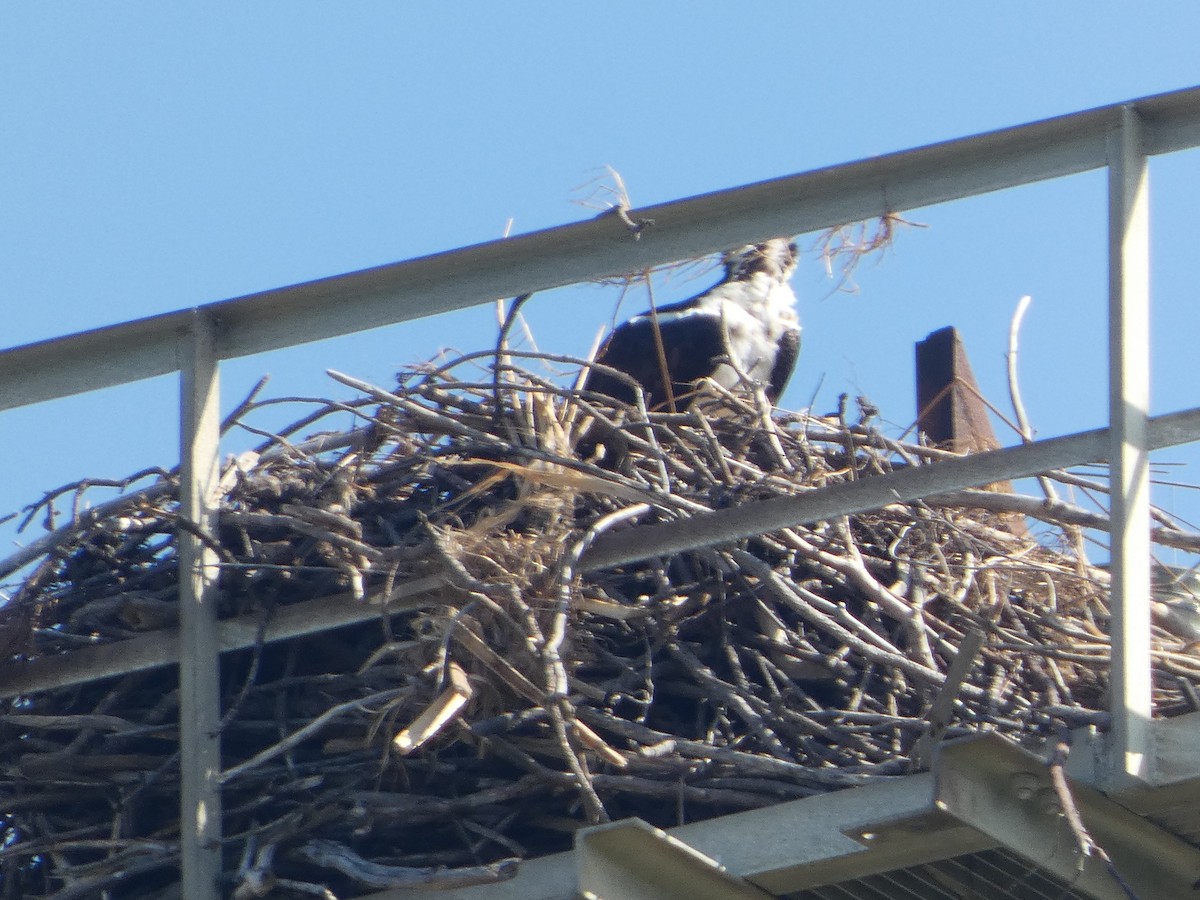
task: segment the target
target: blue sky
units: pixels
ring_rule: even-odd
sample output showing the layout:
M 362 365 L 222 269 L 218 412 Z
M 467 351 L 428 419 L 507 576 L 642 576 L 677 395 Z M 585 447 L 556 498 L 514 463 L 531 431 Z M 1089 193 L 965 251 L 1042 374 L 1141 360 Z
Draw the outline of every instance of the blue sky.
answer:
M 646 205 L 1200 83 L 1193 36 L 1200 33 L 1200 5 L 1176 2 L 1132 7 L 1114 2 L 859 4 L 841 8 L 804 3 L 515 4 L 287 3 L 8 3 L 0 12 L 0 348 L 492 239 L 594 215 L 580 204 L 608 164 L 621 173 L 636 205 Z M 1032 420 L 1042 436 L 1103 425 L 1105 414 L 1106 181 L 1095 173 L 905 214 L 926 227 L 902 229 L 893 248 L 859 269 L 855 294 L 834 293 L 814 253 L 794 279 L 806 332 L 799 368 L 780 405 L 830 410 L 842 391 L 870 396 L 897 434 L 913 419 L 912 343 L 945 324 L 961 328 L 985 392 L 1007 411 L 1004 358 L 1009 320 L 1020 295 L 1034 295 L 1022 336 L 1021 381 Z M 46 489 L 84 476 L 113 477 L 177 459 L 175 379 L 162 379 L 0 414 L 0 514 L 37 498 Z M 229 406 L 263 374 L 272 375 L 268 395 L 344 395 L 322 373 L 332 367 L 386 385 L 397 367 L 429 358 L 445 347 L 478 350 L 495 340 L 494 309 L 479 308 L 226 364 L 222 372 Z M 1193 231 L 1200 165 L 1194 152 L 1153 162 L 1156 412 L 1197 405 L 1189 366 L 1197 325 Z M 617 290 L 590 286 L 536 297 L 526 309 L 540 348 L 582 355 L 614 313 Z M 1171 489 L 1158 498 L 1180 509 L 1196 505 L 1191 492 Z M 0 525 L 0 558 L 22 538 Z M 1169 470 L 1173 480 L 1200 482 L 1193 465 Z M 645 306 L 634 296 L 619 316 Z M 1182 450 L 1162 458 L 1188 462 Z

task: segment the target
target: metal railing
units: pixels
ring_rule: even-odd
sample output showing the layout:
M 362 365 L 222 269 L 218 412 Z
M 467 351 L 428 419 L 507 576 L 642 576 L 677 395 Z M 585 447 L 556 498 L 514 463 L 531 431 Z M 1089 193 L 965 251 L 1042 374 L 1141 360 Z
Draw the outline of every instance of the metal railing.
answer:
M 1200 439 L 1200 408 L 1149 418 L 1148 156 L 1200 146 L 1200 88 L 1192 88 L 628 212 L 633 219 L 654 220 L 636 239 L 620 216 L 604 215 L 588 221 L 0 351 L 0 410 L 176 372 L 181 373 L 182 514 L 199 528 L 179 534 L 181 615 L 177 647 L 169 648 L 161 635 L 120 657 L 75 656 L 79 664 L 50 660 L 31 681 L 17 674 L 6 695 L 178 661 L 180 666 L 183 888 L 185 898 L 216 897 L 220 859 L 219 699 L 216 679 L 221 651 L 245 645 L 236 624 L 216 621 L 212 559 L 197 534 L 211 533 L 217 512 L 213 492 L 218 463 L 220 361 L 414 319 L 495 299 L 633 271 L 783 234 L 791 235 L 1104 167 L 1110 172 L 1110 427 L 924 466 L 788 498 L 779 498 L 604 536 L 580 562 L 588 570 L 977 485 L 1107 458 L 1112 470 L 1113 730 L 1117 776 L 1150 778 L 1149 451 Z M 353 621 L 354 611 L 283 627 L 319 630 Z

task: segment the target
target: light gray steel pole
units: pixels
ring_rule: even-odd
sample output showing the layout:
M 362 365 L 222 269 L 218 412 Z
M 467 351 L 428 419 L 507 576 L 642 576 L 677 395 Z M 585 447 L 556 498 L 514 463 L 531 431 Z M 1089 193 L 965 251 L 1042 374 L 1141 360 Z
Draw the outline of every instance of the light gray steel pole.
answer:
M 665 522 L 649 524 L 603 534 L 582 556 L 577 570 L 582 573 L 716 545 L 788 527 L 821 521 L 837 516 L 881 508 L 896 501 L 901 503 L 1003 480 L 1020 478 L 1107 459 L 1114 439 L 1105 428 L 903 469 L 884 475 L 829 486 L 816 490 L 744 503 Z M 1155 449 L 1197 439 L 1200 429 L 1200 408 L 1157 416 L 1149 422 L 1148 445 Z
M 218 473 L 219 415 L 219 382 L 213 320 L 207 311 L 194 310 L 189 331 L 179 338 L 181 381 L 181 452 L 180 515 L 196 529 L 178 529 L 180 605 L 180 732 L 182 892 L 183 900 L 218 900 L 221 850 L 220 745 L 219 650 L 217 631 L 215 554 L 198 535 L 215 535 Z
M 801 233 L 1103 167 L 1109 159 L 1107 137 L 1121 119 L 1121 105 L 1114 105 L 633 210 L 632 217 L 655 221 L 636 239 L 617 216 L 604 217 L 207 305 L 222 324 L 218 357 L 228 359 L 341 335 L 507 297 L 625 273 L 772 237 Z M 173 372 L 175 335 L 187 324 L 189 311 L 179 311 L 0 351 L 0 410 Z M 1145 153 L 1158 154 L 1200 145 L 1200 87 L 1124 103 L 1139 110 L 1147 124 Z
M 1149 778 L 1152 703 L 1149 602 L 1150 566 L 1149 450 L 1148 435 L 1149 385 L 1149 188 L 1142 124 L 1135 108 L 1126 106 L 1109 140 L 1109 265 L 1111 493 L 1112 654 L 1111 683 L 1112 734 L 1116 777 Z

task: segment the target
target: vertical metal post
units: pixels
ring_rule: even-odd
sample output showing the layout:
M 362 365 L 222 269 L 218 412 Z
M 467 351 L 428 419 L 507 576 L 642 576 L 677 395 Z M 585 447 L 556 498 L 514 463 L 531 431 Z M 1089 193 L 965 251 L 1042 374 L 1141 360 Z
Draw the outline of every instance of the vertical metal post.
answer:
M 1132 105 L 1121 109 L 1119 127 L 1109 136 L 1109 316 L 1111 463 L 1112 513 L 1111 517 L 1112 637 L 1111 704 L 1115 777 L 1149 778 L 1152 704 L 1149 600 L 1150 562 L 1149 455 L 1147 444 L 1147 419 L 1149 408 L 1149 189 L 1140 118 Z
M 214 345 L 214 326 L 210 314 L 195 309 L 189 331 L 180 339 L 181 399 L 181 454 L 180 515 L 194 526 L 197 533 L 181 528 L 178 533 L 180 604 L 180 731 L 182 890 L 183 900 L 218 900 L 221 850 L 219 661 L 217 630 L 215 555 L 198 536 L 216 534 L 219 427 L 219 376 Z

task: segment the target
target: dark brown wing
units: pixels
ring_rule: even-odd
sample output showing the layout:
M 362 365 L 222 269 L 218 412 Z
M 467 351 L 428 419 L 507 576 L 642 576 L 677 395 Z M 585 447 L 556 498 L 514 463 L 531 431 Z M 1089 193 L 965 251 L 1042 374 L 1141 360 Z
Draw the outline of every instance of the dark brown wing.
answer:
M 705 312 L 665 307 L 658 312 L 657 323 L 648 315 L 639 316 L 619 326 L 612 334 L 598 355 L 596 362 L 628 374 L 643 388 L 648 409 L 665 406 L 668 398 L 663 382 L 663 368 L 654 334 L 656 326 L 661 336 L 663 352 L 672 387 L 672 397 L 678 397 L 687 392 L 694 380 L 711 375 L 726 354 L 723 329 L 719 316 Z M 594 369 L 585 388 L 631 404 L 635 402 L 634 390 L 618 378 Z

